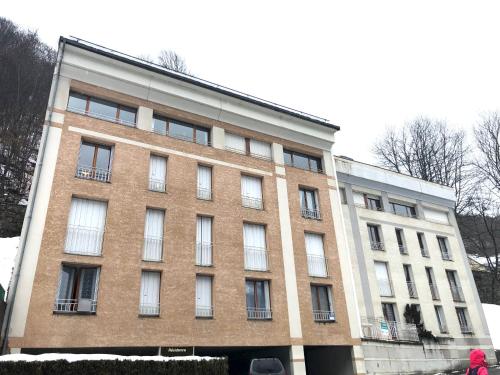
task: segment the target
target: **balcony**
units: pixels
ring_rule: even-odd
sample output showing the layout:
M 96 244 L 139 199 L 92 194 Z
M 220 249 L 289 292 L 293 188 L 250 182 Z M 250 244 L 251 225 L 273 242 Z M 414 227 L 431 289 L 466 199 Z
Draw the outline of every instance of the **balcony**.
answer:
M 82 166 L 78 165 L 77 168 L 75 177 L 83 179 L 92 180 L 109 183 L 111 178 L 111 171 L 108 169 L 103 169 L 87 166 Z
M 408 250 L 406 246 L 407 245 L 398 245 L 399 250 L 400 254 L 404 255 L 408 255 Z
M 149 179 L 149 189 L 150 191 L 161 192 L 165 192 L 166 190 L 166 185 L 164 180 Z
M 319 210 L 317 209 L 301 208 L 301 214 L 303 218 L 310 219 L 319 220 L 321 219 L 321 215 Z
M 407 282 L 407 286 L 410 298 L 418 298 L 418 296 L 416 286 L 414 282 Z
M 391 321 L 384 320 L 386 319 L 362 317 L 362 333 L 365 338 L 369 339 L 393 341 L 419 342 L 419 338 L 416 324 L 402 323 Z
M 272 319 L 272 313 L 271 309 L 265 308 L 247 308 L 247 319 L 254 320 L 268 320 Z
M 437 285 L 430 283 L 429 285 L 433 301 L 434 300 L 439 300 L 440 298 L 439 293 L 437 287 Z
M 313 310 L 313 313 L 314 321 L 319 322 L 335 322 L 335 315 L 333 311 L 329 311 Z
M 146 236 L 144 239 L 143 260 L 148 261 L 162 261 L 163 245 L 163 237 Z
M 203 200 L 212 200 L 212 193 L 211 189 L 204 188 L 200 187 L 198 187 L 197 190 L 197 198 Z
M 370 245 L 372 250 L 384 251 L 384 243 L 382 242 L 370 241 Z
M 160 310 L 160 304 L 158 303 L 141 303 L 140 306 L 139 310 L 139 314 L 145 316 L 159 316 Z
M 196 244 L 196 265 L 201 266 L 212 266 L 212 244 L 210 243 L 200 243 L 200 242 Z
M 95 300 L 89 300 L 67 299 L 56 299 L 54 304 L 53 311 L 60 313 L 95 313 L 96 309 L 97 301 Z
M 472 327 L 467 324 L 460 323 L 460 329 L 462 334 L 469 334 L 473 333 Z
M 311 255 L 307 255 L 308 270 L 309 276 L 316 277 L 328 277 L 328 267 L 327 258 L 323 256 L 319 255 Z
M 268 271 L 268 253 L 266 248 L 245 246 L 244 249 L 244 256 L 245 270 L 256 271 Z
M 256 198 L 242 195 L 242 205 L 243 207 L 261 210 L 263 209 L 263 200 L 260 198 Z
M 464 299 L 461 287 L 456 285 L 450 285 L 450 289 L 452 294 L 453 301 L 458 302 L 464 302 Z
M 66 253 L 82 255 L 97 256 L 101 255 L 104 231 L 94 228 L 72 225 L 68 225 L 65 247 L 65 251 Z
M 197 305 L 196 308 L 196 312 L 195 310 L 196 317 L 201 318 L 212 318 L 213 316 L 213 310 L 212 306 L 201 306 Z

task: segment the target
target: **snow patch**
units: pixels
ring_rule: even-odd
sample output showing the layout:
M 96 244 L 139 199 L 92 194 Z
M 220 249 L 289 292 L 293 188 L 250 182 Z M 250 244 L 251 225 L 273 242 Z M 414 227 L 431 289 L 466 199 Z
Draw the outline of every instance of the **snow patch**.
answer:
M 18 247 L 19 241 L 19 237 L 13 237 L 11 238 L 0 238 L 0 283 L 6 291 L 8 288 L 16 258 Z
M 5 361 L 25 361 L 29 362 L 38 361 L 48 361 L 65 360 L 69 362 L 84 361 L 84 360 L 93 361 L 103 360 L 136 361 L 208 361 L 222 358 L 212 357 L 188 356 L 169 357 L 157 356 L 125 356 L 105 354 L 80 354 L 58 353 L 49 353 L 45 354 L 36 355 L 20 354 L 15 354 L 0 356 L 0 362 Z
M 494 349 L 496 350 L 500 350 L 500 305 L 488 304 L 482 304 L 488 326 Z

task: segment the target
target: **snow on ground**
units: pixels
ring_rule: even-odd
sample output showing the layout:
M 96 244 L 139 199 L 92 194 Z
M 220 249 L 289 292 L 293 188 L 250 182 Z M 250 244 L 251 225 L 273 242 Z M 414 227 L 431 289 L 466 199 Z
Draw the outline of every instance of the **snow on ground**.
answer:
M 67 360 L 68 362 L 72 362 L 86 360 L 117 360 L 124 361 L 122 360 L 139 361 L 171 361 L 175 360 L 184 361 L 191 361 L 195 360 L 197 361 L 219 359 L 214 357 L 186 356 L 173 357 L 155 356 L 125 356 L 105 354 L 77 354 L 55 353 L 49 353 L 47 354 L 34 355 L 22 354 L 16 354 L 0 356 L 0 361 L 26 361 L 30 362 L 35 361 L 44 361 Z
M 0 238 L 0 283 L 6 291 L 7 290 L 11 276 L 14 265 L 14 261 L 17 253 L 17 249 L 19 241 L 19 237 L 14 237 L 10 238 Z
M 492 340 L 494 349 L 496 350 L 500 350 L 500 305 L 488 304 L 482 304 L 483 309 L 485 314 L 488 326 Z

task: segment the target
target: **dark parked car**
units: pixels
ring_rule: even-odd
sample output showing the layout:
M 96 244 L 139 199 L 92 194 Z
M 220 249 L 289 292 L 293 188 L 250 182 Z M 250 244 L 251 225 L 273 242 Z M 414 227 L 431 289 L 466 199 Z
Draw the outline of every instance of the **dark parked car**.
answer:
M 285 370 L 281 362 L 278 358 L 262 358 L 260 359 L 253 359 L 250 364 L 249 375 L 260 375 L 264 374 L 269 375 L 286 375 Z

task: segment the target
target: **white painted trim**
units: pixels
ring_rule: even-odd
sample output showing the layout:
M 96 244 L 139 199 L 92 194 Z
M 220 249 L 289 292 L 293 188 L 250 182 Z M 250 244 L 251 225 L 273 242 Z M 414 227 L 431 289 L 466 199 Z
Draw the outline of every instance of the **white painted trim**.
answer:
M 54 112 L 52 112 L 52 117 L 51 122 L 53 123 L 62 124 L 60 125 L 64 124 L 65 115 L 60 113 Z M 48 109 L 46 112 L 46 113 L 45 121 L 46 125 L 49 120 L 50 115 L 50 111 Z
M 212 144 L 214 148 L 219 149 L 225 149 L 225 130 L 226 129 L 214 126 L 212 128 Z
M 147 131 L 152 131 L 153 119 L 153 109 L 151 108 L 145 107 L 140 105 L 137 111 L 137 129 L 139 129 Z
M 276 166 L 275 167 L 275 173 L 280 175 L 285 176 L 286 174 L 286 169 L 283 167 L 278 165 Z
M 183 152 L 168 148 L 153 145 L 107 134 L 71 126 L 69 126 L 67 130 L 81 134 L 99 138 L 100 139 L 116 143 L 122 143 L 144 148 L 165 154 L 176 155 L 193 159 L 211 164 L 224 166 L 233 168 L 256 174 L 267 176 L 272 176 L 274 173 L 252 168 L 250 168 L 239 165 L 197 155 Z

